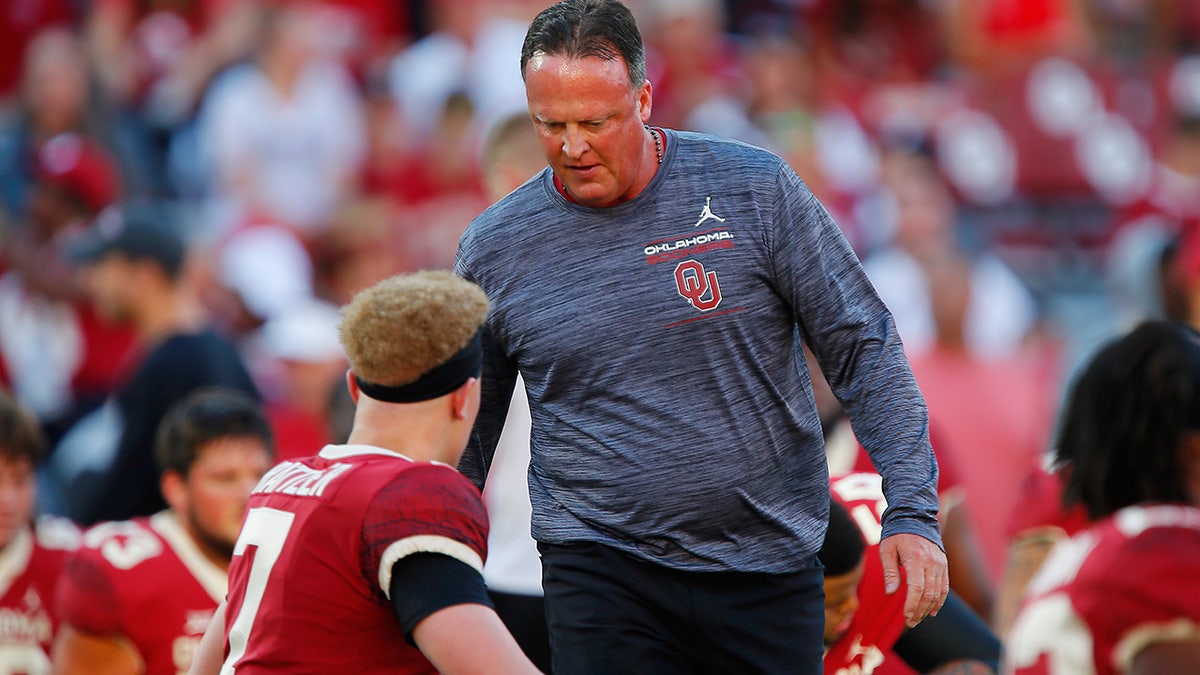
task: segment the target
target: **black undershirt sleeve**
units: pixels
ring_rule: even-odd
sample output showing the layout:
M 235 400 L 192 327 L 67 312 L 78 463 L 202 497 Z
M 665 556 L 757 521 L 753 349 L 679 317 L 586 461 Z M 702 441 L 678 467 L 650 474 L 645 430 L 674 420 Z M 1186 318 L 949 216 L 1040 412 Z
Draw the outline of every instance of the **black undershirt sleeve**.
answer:
M 393 565 L 389 590 L 394 611 L 402 626 L 408 643 L 416 646 L 412 636 L 413 629 L 423 620 L 441 609 L 460 604 L 478 604 L 493 608 L 482 575 L 472 567 L 450 556 L 438 553 L 415 553 L 402 558 Z
M 928 616 L 917 626 L 902 633 L 892 649 L 903 661 L 919 672 L 924 672 L 956 660 L 969 659 L 980 661 L 999 673 L 1001 643 L 989 626 L 956 594 L 951 592 L 937 616 Z

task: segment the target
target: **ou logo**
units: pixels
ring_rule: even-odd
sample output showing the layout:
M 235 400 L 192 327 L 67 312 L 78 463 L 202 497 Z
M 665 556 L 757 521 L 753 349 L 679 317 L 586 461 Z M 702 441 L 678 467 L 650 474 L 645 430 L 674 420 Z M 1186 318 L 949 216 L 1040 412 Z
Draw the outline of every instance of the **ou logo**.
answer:
M 704 268 L 700 263 L 693 260 L 689 260 L 679 263 L 674 272 L 678 293 L 683 297 L 694 307 L 702 311 L 712 310 L 718 306 L 722 298 L 715 272 L 706 272 Z

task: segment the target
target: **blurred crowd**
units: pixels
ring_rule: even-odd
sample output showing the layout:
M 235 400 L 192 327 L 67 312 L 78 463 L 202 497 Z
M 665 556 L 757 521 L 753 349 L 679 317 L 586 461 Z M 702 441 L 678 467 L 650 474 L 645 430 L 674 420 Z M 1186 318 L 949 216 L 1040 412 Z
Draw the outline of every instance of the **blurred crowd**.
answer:
M 187 289 L 176 330 L 200 325 L 234 346 L 269 414 L 281 459 L 342 438 L 344 361 L 335 336 L 336 308 L 377 280 L 405 270 L 450 267 L 463 228 L 491 202 L 481 164 L 481 143 L 496 122 L 526 105 L 517 57 L 527 25 L 546 0 L 15 0 L 0 8 L 0 279 L 0 384 L 37 415 L 65 472 L 80 468 L 79 434 L 96 429 L 107 402 L 157 348 L 164 332 L 152 313 L 97 302 L 98 275 L 81 275 L 75 244 L 93 234 L 111 207 L 151 203 L 188 246 L 178 283 Z M 1190 235 L 1200 219 L 1200 3 L 1169 0 L 633 0 L 648 49 L 654 125 L 718 133 L 771 149 L 787 159 L 836 217 L 893 313 L 930 409 L 939 451 L 956 466 L 991 580 L 998 584 L 1004 563 L 1004 529 L 1020 480 L 1048 449 L 1061 389 L 1073 367 L 1099 340 L 1145 317 L 1170 315 L 1200 324 L 1189 297 L 1200 276 L 1200 242 Z M 132 513 L 72 511 L 70 481 L 44 485 L 43 506 L 88 522 Z M 127 273 L 129 304 L 150 288 Z

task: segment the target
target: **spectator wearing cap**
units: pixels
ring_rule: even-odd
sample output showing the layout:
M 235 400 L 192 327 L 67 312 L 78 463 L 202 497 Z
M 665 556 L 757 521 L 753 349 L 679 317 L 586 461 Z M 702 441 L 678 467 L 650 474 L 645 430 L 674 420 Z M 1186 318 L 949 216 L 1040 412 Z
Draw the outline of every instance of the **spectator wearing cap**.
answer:
M 65 132 L 49 139 L 40 145 L 33 157 L 32 175 L 33 181 L 27 193 L 24 210 L 2 231 L 4 244 L 0 261 L 5 267 L 22 269 L 39 289 L 57 296 L 75 295 L 76 286 L 64 270 L 61 242 L 82 228 L 104 208 L 118 200 L 122 193 L 122 184 L 118 167 L 111 154 L 98 142 L 82 134 Z
M 164 508 L 153 452 L 155 430 L 168 408 L 193 390 L 207 386 L 225 386 L 259 396 L 256 388 L 235 346 L 211 330 L 186 270 L 188 246 L 170 210 L 137 203 L 106 210 L 73 246 L 70 255 L 81 264 L 82 282 L 95 308 L 104 316 L 133 326 L 145 355 L 112 399 L 120 432 L 109 461 L 85 469 L 68 465 L 75 452 L 63 454 L 56 473 L 66 485 L 68 515 L 85 524 L 152 514 Z M 92 445 L 83 439 L 78 446 Z
M 107 149 L 89 136 L 66 131 L 49 139 L 39 149 L 35 174 L 36 182 L 29 206 L 32 217 L 50 221 L 57 224 L 70 223 L 82 218 L 92 218 L 104 208 L 116 201 L 121 191 L 121 178 L 118 166 Z
M 300 234 L 293 228 L 261 214 L 252 214 L 227 234 L 196 248 L 197 269 L 203 290 L 202 296 L 216 325 L 220 326 L 223 333 L 240 343 L 281 312 L 308 301 L 315 295 L 313 258 Z
M 7 386 L 38 416 L 52 444 L 70 423 L 99 404 L 124 376 L 123 364 L 134 340 L 131 329 L 101 321 L 92 310 L 76 280 L 73 267 L 63 254 L 63 242 L 121 194 L 121 181 L 116 162 L 102 145 L 83 134 L 63 132 L 42 143 L 35 154 L 25 217 L 0 234 L 0 318 L 0 385 Z

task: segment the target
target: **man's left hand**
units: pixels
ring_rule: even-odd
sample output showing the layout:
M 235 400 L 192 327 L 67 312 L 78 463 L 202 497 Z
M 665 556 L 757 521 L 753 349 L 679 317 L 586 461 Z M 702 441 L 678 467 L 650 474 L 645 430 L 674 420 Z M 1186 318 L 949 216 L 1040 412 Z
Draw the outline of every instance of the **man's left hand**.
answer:
M 896 592 L 901 584 L 900 567 L 904 569 L 907 585 L 907 595 L 904 610 L 907 627 L 914 627 L 928 616 L 937 614 L 943 605 L 949 592 L 949 575 L 946 555 L 935 543 L 918 535 L 906 533 L 898 533 L 885 538 L 880 542 L 880 553 L 882 560 L 886 591 L 890 594 Z

